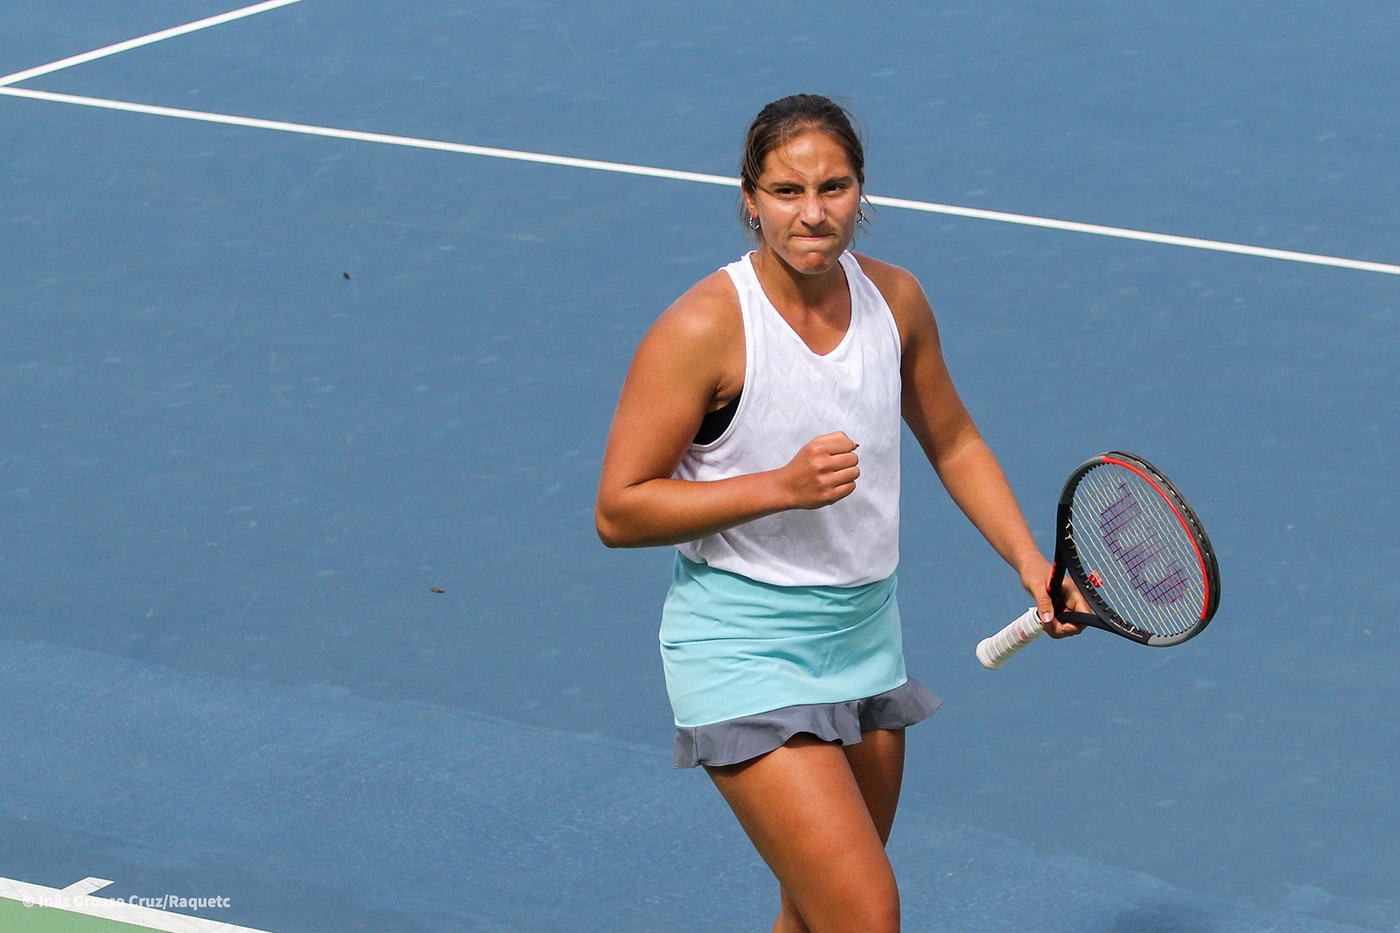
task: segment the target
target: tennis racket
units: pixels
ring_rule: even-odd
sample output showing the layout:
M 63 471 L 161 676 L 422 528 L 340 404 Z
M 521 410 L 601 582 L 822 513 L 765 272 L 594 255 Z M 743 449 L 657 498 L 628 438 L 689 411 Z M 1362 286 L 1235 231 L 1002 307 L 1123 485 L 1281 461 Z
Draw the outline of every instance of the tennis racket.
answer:
M 1217 559 L 1200 520 L 1174 484 L 1146 460 L 1116 450 L 1093 458 L 1080 465 L 1065 482 L 1058 508 L 1054 561 L 1050 589 L 1060 621 L 1099 628 L 1149 646 L 1172 646 L 1192 638 L 1207 626 L 1218 606 L 1220 587 Z M 976 657 L 987 669 L 995 669 L 1044 632 L 1035 607 L 977 646 Z M 1085 613 L 1060 610 L 1059 595 L 1067 571 L 1093 612 Z

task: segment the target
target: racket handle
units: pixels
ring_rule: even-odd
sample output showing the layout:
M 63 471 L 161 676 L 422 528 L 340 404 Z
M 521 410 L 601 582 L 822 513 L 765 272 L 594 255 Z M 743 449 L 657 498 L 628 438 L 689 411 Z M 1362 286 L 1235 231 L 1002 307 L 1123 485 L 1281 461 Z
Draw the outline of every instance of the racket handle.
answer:
M 1009 624 L 998 633 L 981 641 L 976 648 L 976 654 L 979 661 L 986 669 L 993 670 L 998 669 L 1013 655 L 1042 634 L 1044 630 L 1035 607 L 1031 607 L 1027 612 Z

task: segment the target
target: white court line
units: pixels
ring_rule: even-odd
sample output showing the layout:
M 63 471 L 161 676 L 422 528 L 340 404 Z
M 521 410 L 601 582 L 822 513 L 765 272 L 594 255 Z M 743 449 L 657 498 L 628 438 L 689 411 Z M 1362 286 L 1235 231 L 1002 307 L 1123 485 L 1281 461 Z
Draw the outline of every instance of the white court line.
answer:
M 61 893 L 75 897 L 90 895 L 96 891 L 114 884 L 114 881 L 92 877 L 88 877 L 62 888 Z
M 877 205 L 1038 227 L 1154 243 L 1363 271 L 1400 275 L 1400 265 L 1357 260 L 1196 238 L 1001 212 L 870 195 L 868 200 Z
M 0 87 L 0 95 L 71 104 L 142 114 L 356 141 L 546 164 L 737 187 L 738 178 L 611 162 L 535 153 L 384 134 L 150 105 L 17 88 Z
M 129 40 L 6 76 L 0 78 L 0 87 L 6 86 L 143 46 L 257 14 L 268 10 L 298 2 L 301 0 L 268 0 L 261 3 Z
M 16 901 L 28 908 L 49 908 L 133 925 L 163 933 L 268 933 L 263 931 L 211 919 L 167 912 L 136 904 L 110 899 L 73 893 L 71 888 L 57 889 L 0 877 L 0 898 Z
M 675 180 L 738 187 L 739 180 L 733 177 L 488 147 L 239 116 L 0 86 L 0 95 L 134 113 L 356 141 Z M 1357 260 L 1188 237 L 897 198 L 876 195 L 868 198 L 875 205 L 1175 246 L 1400 276 L 1400 265 Z

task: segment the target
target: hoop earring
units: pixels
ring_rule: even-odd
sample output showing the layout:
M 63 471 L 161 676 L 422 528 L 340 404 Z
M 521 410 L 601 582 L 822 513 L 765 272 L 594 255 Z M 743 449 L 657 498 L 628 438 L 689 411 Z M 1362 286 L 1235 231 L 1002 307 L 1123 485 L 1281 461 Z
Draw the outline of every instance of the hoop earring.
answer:
M 749 217 L 747 222 L 749 229 L 756 231 L 760 228 L 760 222 L 756 215 L 751 214 Z
M 858 210 L 857 225 L 865 225 L 868 223 L 868 219 L 863 210 L 863 208 Z

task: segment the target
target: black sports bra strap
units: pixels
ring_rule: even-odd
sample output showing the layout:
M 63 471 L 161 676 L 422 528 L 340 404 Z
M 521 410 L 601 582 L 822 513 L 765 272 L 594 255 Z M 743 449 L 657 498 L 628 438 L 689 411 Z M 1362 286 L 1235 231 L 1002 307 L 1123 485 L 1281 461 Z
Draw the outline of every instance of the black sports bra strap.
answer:
M 706 414 L 695 436 L 694 443 L 701 445 L 711 443 L 722 435 L 732 421 L 742 395 L 742 390 L 735 398 L 720 408 Z

